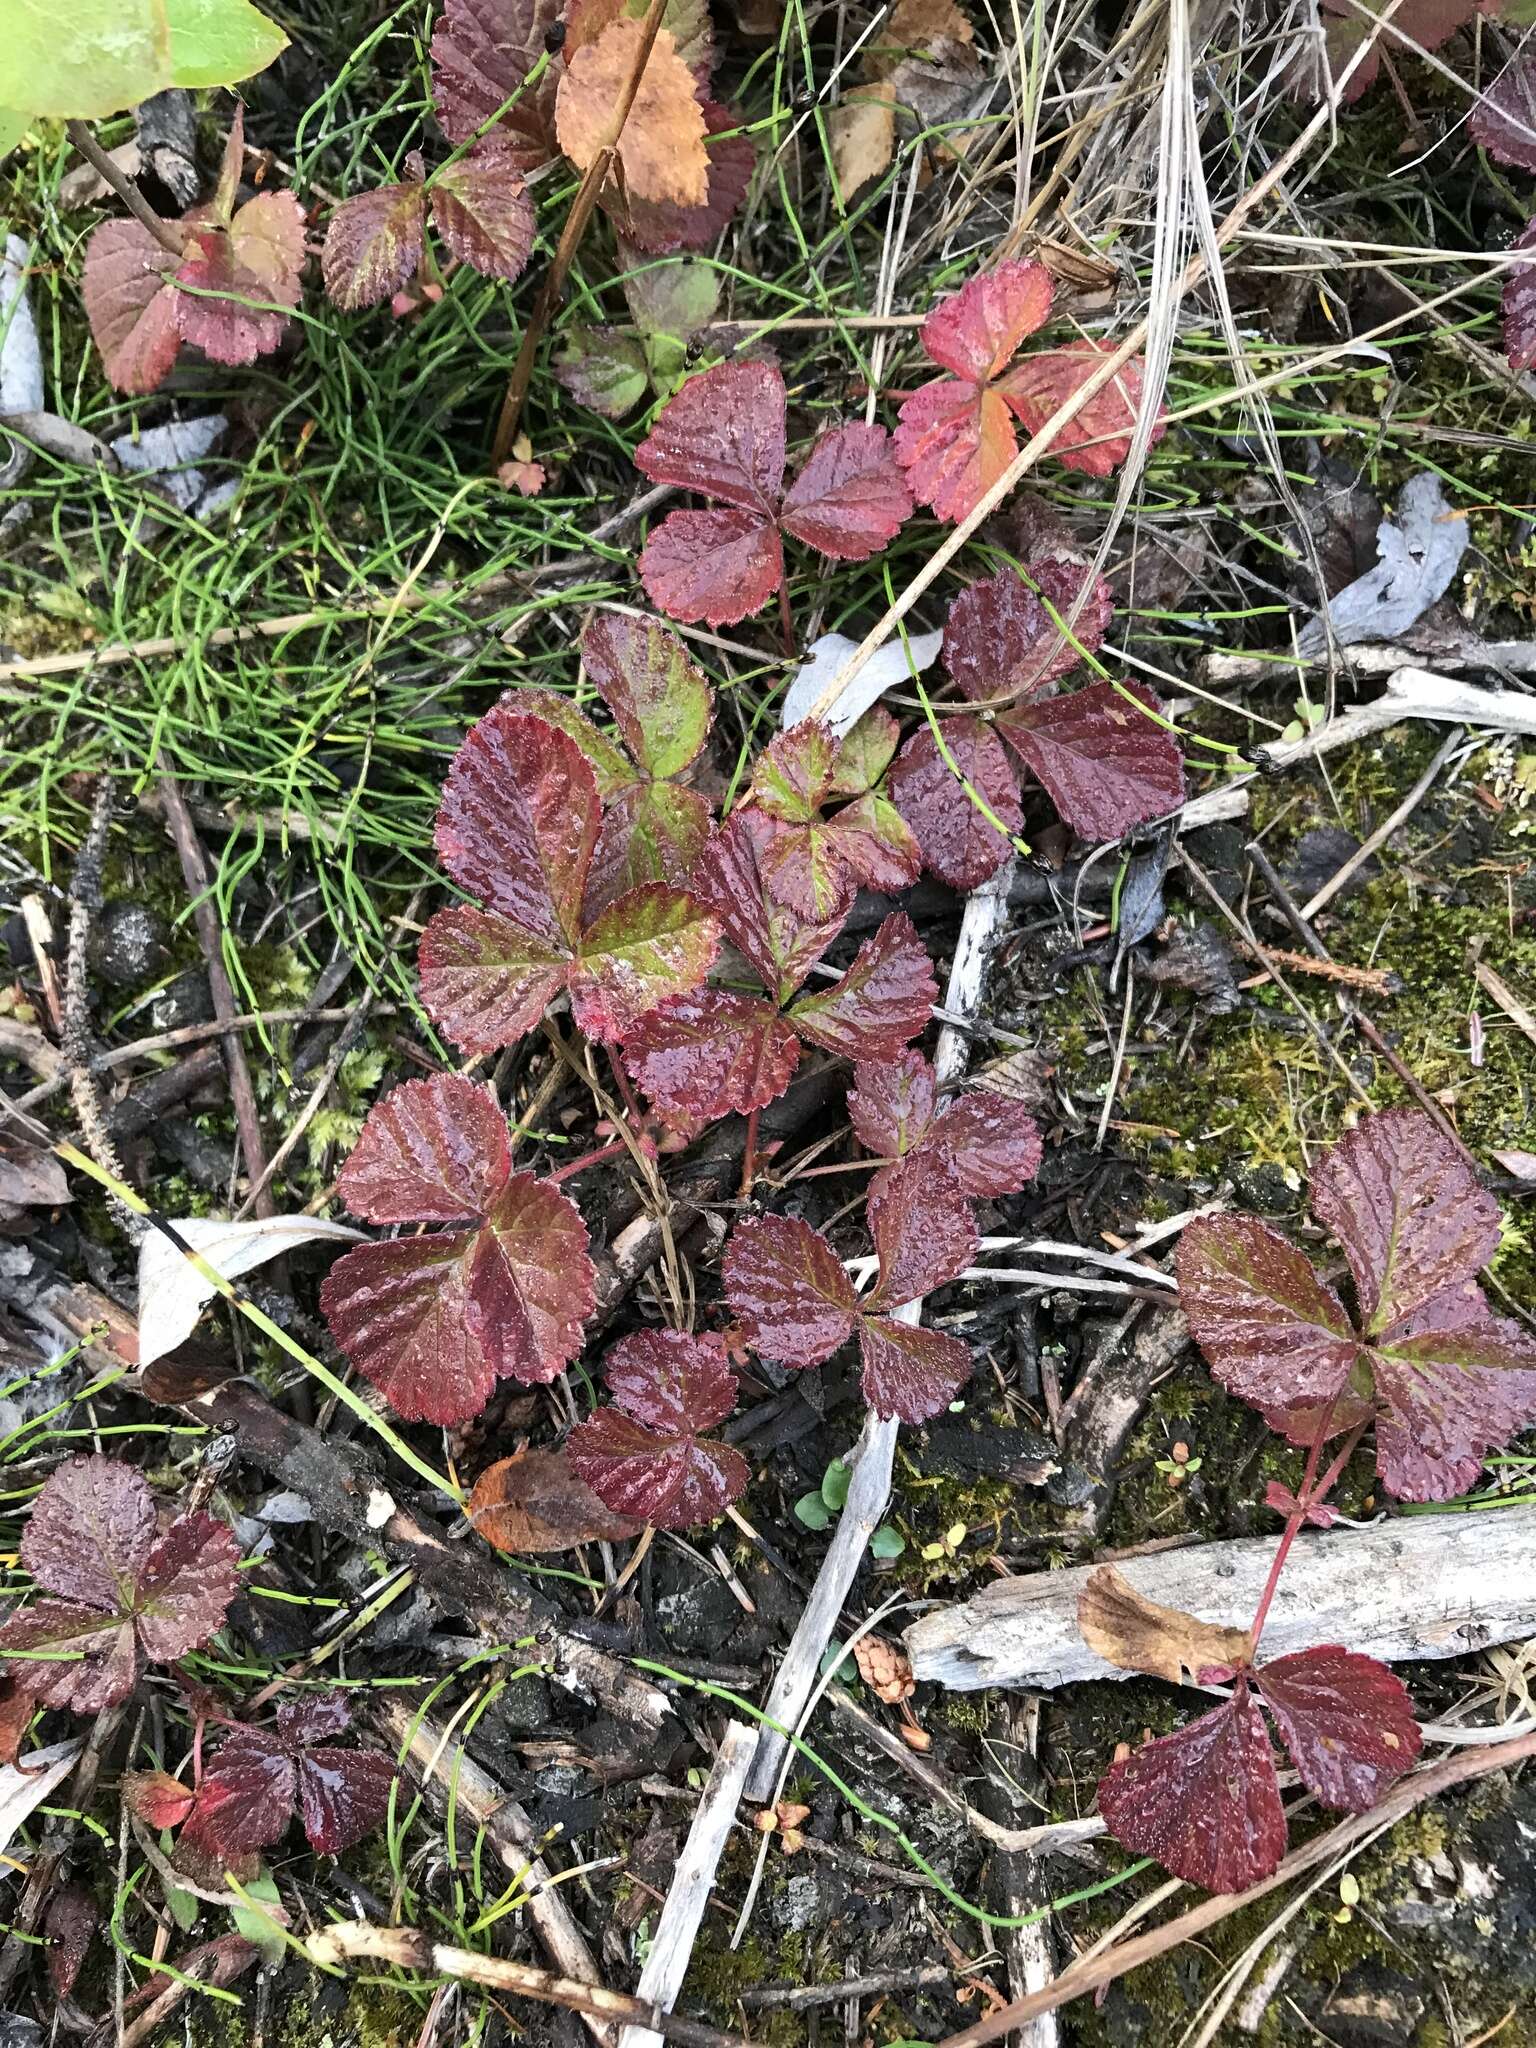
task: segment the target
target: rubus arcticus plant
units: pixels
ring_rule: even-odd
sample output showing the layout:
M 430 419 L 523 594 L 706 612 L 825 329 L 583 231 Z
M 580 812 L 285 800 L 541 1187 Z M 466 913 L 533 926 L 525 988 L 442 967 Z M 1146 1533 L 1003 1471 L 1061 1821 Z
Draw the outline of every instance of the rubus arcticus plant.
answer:
M 741 1454 L 711 1434 L 736 1404 L 732 1348 L 796 1369 L 821 1364 L 856 1336 L 865 1397 L 880 1414 L 918 1422 L 941 1411 L 968 1379 L 972 1357 L 961 1339 L 911 1325 L 894 1312 L 961 1274 L 975 1253 L 971 1201 L 1023 1188 L 1041 1156 L 1034 1120 L 1013 1100 L 978 1089 L 943 1107 L 934 1068 L 913 1048 L 938 993 L 929 959 L 908 917 L 892 911 L 839 971 L 822 963 L 840 939 L 859 884 L 899 891 L 920 874 L 919 848 L 882 784 L 901 737 L 896 719 L 876 706 L 840 741 L 814 722 L 786 731 L 762 753 L 735 809 L 720 823 L 697 780 L 713 717 L 713 692 L 674 635 L 656 621 L 616 612 L 591 616 L 580 639 L 583 668 L 612 729 L 571 698 L 544 689 L 511 692 L 470 731 L 446 774 L 435 840 L 449 874 L 478 900 L 437 911 L 420 940 L 422 1001 L 448 1035 L 475 1055 L 515 1044 L 560 1005 L 609 1061 L 623 1109 L 621 1139 L 542 1176 L 515 1170 L 513 1139 L 491 1090 L 464 1074 L 405 1081 L 371 1111 L 339 1184 L 356 1215 L 407 1232 L 358 1246 L 332 1266 L 321 1299 L 334 1336 L 354 1366 L 408 1419 L 461 1424 L 481 1412 L 498 1377 L 547 1382 L 575 1358 L 595 1295 L 587 1227 L 560 1184 L 618 1150 L 654 1164 L 661 1146 L 733 1110 L 749 1115 L 747 1186 L 756 1113 L 789 1085 L 804 1048 L 854 1064 L 853 1127 L 875 1160 L 868 1212 L 878 1278 L 862 1295 L 829 1238 L 791 1216 L 747 1218 L 725 1251 L 729 1329 L 636 1331 L 609 1350 L 603 1373 L 613 1399 L 571 1432 L 568 1468 L 612 1514 L 671 1528 L 713 1518 L 741 1494 L 750 1475 Z
M 1259 1605 L 1248 1629 L 1219 1628 L 1145 1599 L 1112 1569 L 1094 1573 L 1080 1603 L 1079 1622 L 1091 1647 L 1118 1667 L 1231 1690 L 1214 1710 L 1115 1763 L 1099 1788 L 1100 1811 L 1120 1841 L 1184 1879 L 1216 1891 L 1238 1892 L 1268 1876 L 1285 1853 L 1287 1830 L 1265 1711 L 1307 1788 L 1324 1806 L 1365 1812 L 1420 1753 L 1421 1735 L 1406 1688 L 1383 1663 L 1332 1643 L 1261 1661 L 1259 1648 L 1279 1578 L 1301 1527 L 1334 1519 L 1327 1497 L 1369 1428 L 1381 1484 L 1404 1501 L 1442 1501 L 1472 1483 L 1487 1454 L 1536 1417 L 1536 1343 L 1522 1326 L 1493 1314 L 1476 1277 L 1499 1246 L 1500 1213 L 1459 1150 L 1424 1112 L 1398 1109 L 1366 1116 L 1318 1165 L 1311 1182 L 1312 1214 L 1341 1244 L 1352 1281 L 1354 1312 L 1293 1243 L 1258 1219 L 1234 1214 L 1198 1220 L 1185 1231 L 1177 1259 L 1180 1302 L 1216 1378 L 1308 1456 L 1298 1491 L 1271 1484 L 1267 1501 L 1286 1521 Z

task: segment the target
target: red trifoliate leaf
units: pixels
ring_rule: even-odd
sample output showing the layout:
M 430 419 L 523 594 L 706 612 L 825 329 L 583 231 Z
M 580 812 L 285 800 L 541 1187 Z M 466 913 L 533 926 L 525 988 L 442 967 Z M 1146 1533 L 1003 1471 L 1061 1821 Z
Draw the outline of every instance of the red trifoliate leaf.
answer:
M 124 1772 L 121 1782 L 122 1794 L 132 1813 L 152 1829 L 161 1830 L 178 1826 L 192 1810 L 196 1800 L 196 1793 L 193 1787 L 160 1770 L 145 1772 Z
M 610 181 L 600 201 L 622 237 L 650 255 L 662 255 L 681 248 L 705 249 L 719 238 L 745 197 L 757 163 L 751 136 L 739 133 L 743 117 L 735 110 L 704 98 L 699 101 L 705 124 L 708 165 L 708 191 L 703 205 L 688 207 L 645 200 L 624 192 Z
M 1252 1677 L 1305 1784 L 1327 1806 L 1352 1812 L 1368 1811 L 1417 1758 L 1423 1745 L 1410 1697 L 1399 1679 L 1379 1661 L 1335 1646 L 1319 1646 L 1265 1663 Z
M 801 1047 L 791 1028 L 768 1001 L 735 991 L 707 989 L 666 1001 L 641 1019 L 623 1041 L 622 1056 L 626 1068 L 660 1113 L 671 1118 L 715 1118 L 764 1106 L 787 1090 L 798 1063 Z
M 1134 826 L 1177 808 L 1184 796 L 1182 757 L 1175 737 L 1137 706 L 1141 703 L 1160 715 L 1161 707 L 1152 692 L 1139 687 L 1094 683 L 1067 695 L 1022 704 L 999 716 L 995 730 L 1046 790 L 1064 821 L 1082 838 L 1113 840 Z
M 534 212 L 514 150 L 498 142 L 478 145 L 439 173 L 430 191 L 433 222 L 449 253 L 486 275 L 512 281 L 521 274 L 531 254 L 535 231 Z
M 143 1659 L 169 1663 L 212 1636 L 238 1589 L 239 1550 L 227 1526 L 201 1511 L 178 1518 L 158 1537 L 152 1497 L 141 1472 L 119 1461 L 97 1455 L 72 1459 L 53 1475 L 39 1494 L 21 1544 L 21 1559 L 39 1586 L 59 1599 L 44 1599 L 11 1616 L 0 1630 L 0 1654 L 11 1658 L 9 1675 L 20 1691 L 41 1703 L 97 1713 L 129 1695 Z
M 497 136 L 511 141 L 525 170 L 554 156 L 553 100 L 562 69 L 557 61 L 546 67 L 539 84 L 529 92 L 518 92 L 539 58 L 546 53 L 546 38 L 562 16 L 562 0 L 446 0 L 431 43 L 434 106 L 444 134 L 455 144 L 469 141 L 498 114 Z
M 136 219 L 110 220 L 96 229 L 87 248 L 83 278 L 83 294 L 88 320 L 108 378 L 116 390 L 141 396 L 158 388 L 173 367 L 182 341 L 177 318 L 177 291 L 169 280 L 176 261 Z
M 339 1345 L 356 1367 L 408 1418 L 447 1423 L 464 1421 L 482 1409 L 498 1375 L 533 1384 L 553 1379 L 578 1349 L 594 1295 L 587 1234 L 578 1211 L 558 1190 L 528 1174 L 511 1175 L 506 1123 L 485 1090 L 455 1075 L 404 1084 L 371 1112 L 342 1178 L 342 1191 L 359 1212 L 379 1221 L 445 1221 L 471 1217 L 474 1227 L 360 1246 L 333 1265 L 321 1290 L 321 1305 Z
M 970 586 L 953 602 L 944 625 L 943 664 L 965 696 L 977 702 L 1015 695 L 1028 698 L 1067 674 L 1101 646 L 1113 612 L 1110 590 L 1102 577 L 1094 577 L 1086 589 L 1087 571 L 1074 563 L 1050 558 L 1028 565 L 1028 580 L 1008 567 Z
M 786 395 L 782 374 L 768 363 L 727 363 L 689 380 L 668 404 L 634 458 L 650 479 L 716 499 L 715 510 L 675 512 L 651 533 L 641 559 L 641 577 L 653 601 L 675 618 L 719 625 L 738 621 L 767 602 L 784 580 L 781 530 L 838 559 L 863 560 L 887 543 L 912 508 L 883 429 L 858 426 L 834 430 L 819 442 L 786 496 L 783 487 L 786 453 Z
M 457 1075 L 442 1074 L 401 1084 L 371 1110 L 339 1179 L 339 1191 L 352 1213 L 374 1223 L 452 1222 L 484 1214 L 505 1186 L 512 1168 L 507 1121 L 488 1089 Z
M 1066 466 L 1095 477 L 1107 477 L 1127 459 L 1142 395 L 1143 371 L 1141 360 L 1135 356 L 1125 363 L 1054 438 L 1049 452 Z M 997 390 L 1028 433 L 1034 435 L 1099 369 L 1103 360 L 1115 352 L 1115 344 L 1080 338 L 1059 348 L 1026 356 L 998 383 Z M 1165 430 L 1165 418 L 1160 411 L 1149 441 L 1155 445 Z
M 415 275 L 423 256 L 427 192 L 419 178 L 360 193 L 342 202 L 331 214 L 321 255 L 322 276 L 328 298 L 342 311 L 357 311 L 387 301 Z
M 916 1424 L 939 1414 L 950 1404 L 972 1375 L 973 1361 L 968 1347 L 957 1337 L 890 1317 L 866 1317 L 860 1325 L 861 1389 L 869 1406 L 881 1417 Z
M 572 1466 L 609 1509 L 664 1528 L 682 1528 L 713 1519 L 743 1492 L 750 1474 L 744 1457 L 730 1446 L 699 1434 L 728 1416 L 735 1404 L 737 1381 L 726 1365 L 722 1340 L 669 1331 L 641 1332 L 615 1347 L 604 1367 L 615 1401 L 576 1427 L 568 1442 Z
M 887 917 L 871 938 L 863 943 L 845 975 L 825 990 L 799 999 L 786 1013 L 797 1032 L 827 1050 L 858 1061 L 892 1058 L 925 1028 L 938 993 L 930 960 L 909 918 L 902 912 Z
M 1500 162 L 1536 171 L 1536 57 L 1524 55 L 1517 57 L 1483 95 L 1472 112 L 1467 124 L 1470 137 Z
M 869 1309 L 889 1310 L 926 1295 L 956 1278 L 976 1257 L 977 1235 L 972 1211 L 937 1155 L 924 1146 L 877 1176 L 867 1203 L 868 1224 L 880 1262 L 878 1285 L 866 1301 Z
M 1345 1245 L 1367 1329 L 1358 1336 L 1341 1304 L 1294 1246 L 1254 1219 L 1229 1217 L 1198 1222 L 1187 1231 L 1179 1251 L 1180 1301 L 1216 1376 L 1298 1443 L 1314 1441 L 1320 1412 L 1331 1401 L 1330 1432 L 1375 1415 L 1378 1469 L 1387 1488 L 1405 1499 L 1446 1499 L 1473 1481 L 1486 1454 L 1536 1417 L 1536 1344 L 1521 1326 L 1492 1315 L 1474 1275 L 1498 1241 L 1497 1210 L 1431 1120 L 1417 1111 L 1397 1110 L 1366 1118 L 1315 1171 L 1313 1209 Z
M 303 210 L 291 192 L 261 192 L 235 212 L 227 228 L 217 223 L 196 226 L 190 256 L 175 274 L 179 283 L 194 289 L 176 293 L 176 314 L 183 339 L 201 348 L 211 360 L 230 366 L 245 366 L 278 347 L 289 323 L 288 308 L 298 305 L 305 252 Z
M 1502 295 L 1503 338 L 1507 357 L 1513 369 L 1522 370 L 1536 366 L 1536 258 L 1522 262 L 1511 270 Z M 1514 250 L 1536 249 L 1536 219 L 1533 219 L 1511 245 Z
M 1113 1767 L 1099 1785 L 1100 1813 L 1118 1840 L 1135 1853 L 1152 1856 L 1174 1875 L 1216 1893 L 1239 1893 L 1270 1875 L 1285 1854 L 1286 1825 L 1269 1738 L 1261 1711 L 1241 1678 L 1230 1701 L 1179 1731 L 1148 1744 Z
M 994 385 L 1024 339 L 1046 321 L 1051 308 L 1052 282 L 1044 265 L 1028 262 L 1007 262 L 975 277 L 931 312 L 920 333 L 930 359 L 953 375 L 927 384 L 904 403 L 895 440 L 896 453 L 916 497 L 948 521 L 962 520 L 1007 467 L 1018 449 L 1007 408 Z
M 972 717 L 941 720 L 939 727 L 947 762 L 930 728 L 924 725 L 909 738 L 890 771 L 889 786 L 895 804 L 915 835 L 924 866 L 954 889 L 967 893 L 993 874 L 1012 849 L 999 824 L 1010 834 L 1022 833 L 1024 823 L 1014 772 L 993 728 Z
M 1492 1258 L 1500 1242 L 1500 1212 L 1497 1202 L 1480 1186 L 1462 1152 L 1419 1110 L 1392 1110 L 1366 1117 L 1334 1146 L 1312 1172 L 1310 1200 L 1314 1215 L 1342 1244 L 1354 1278 L 1360 1323 L 1369 1337 L 1406 1318 L 1456 1283 L 1472 1279 Z
M 1252 1217 L 1224 1216 L 1197 1220 L 1184 1231 L 1177 1256 L 1180 1302 L 1194 1335 L 1221 1384 L 1273 1418 L 1295 1408 L 1318 1409 L 1343 1393 L 1360 1348 L 1342 1302 L 1317 1274 L 1309 1259 L 1275 1231 Z
M 319 1854 L 335 1854 L 359 1840 L 383 1820 L 394 1773 L 389 1760 L 374 1752 L 335 1746 L 325 1739 L 350 1727 L 350 1716 L 340 1703 L 298 1702 L 279 1708 L 274 1730 L 237 1726 L 226 1735 L 198 1790 L 196 1804 L 177 1844 L 180 1854 L 217 1868 L 281 1839 L 298 1807 L 310 1846 Z
M 787 827 L 754 807 L 738 808 L 713 835 L 691 879 L 692 892 L 718 919 L 727 940 L 744 956 L 777 1002 L 787 1001 L 836 937 L 852 901 L 853 888 L 821 918 L 809 918 L 781 901 L 773 884 Z
M 731 1309 L 753 1347 L 765 1357 L 794 1368 L 807 1368 L 824 1362 L 851 1335 L 859 1318 L 858 1298 L 842 1264 L 826 1238 L 800 1219 L 771 1216 L 743 1221 L 732 1234 L 724 1254 L 722 1272 Z
M 852 1126 L 861 1143 L 875 1155 L 896 1158 L 916 1149 L 929 1130 L 937 1110 L 937 1076 L 931 1063 L 916 1049 L 905 1049 L 889 1062 L 859 1063 L 855 1069 L 855 1084 L 847 1099 Z
M 942 1411 L 971 1373 L 971 1355 L 961 1340 L 898 1321 L 880 1311 L 886 1304 L 909 1300 L 920 1287 L 950 1277 L 960 1235 L 975 1228 L 956 1193 L 941 1186 L 922 1226 L 942 1241 L 943 1254 L 929 1258 L 917 1246 L 893 1242 L 899 1210 L 910 1220 L 902 1195 L 893 1195 L 884 1212 L 881 1287 L 868 1303 L 860 1303 L 833 1248 L 821 1234 L 797 1219 L 770 1217 L 741 1223 L 727 1245 L 723 1266 L 728 1301 L 749 1342 L 765 1357 L 799 1369 L 823 1363 L 857 1328 L 862 1360 L 861 1384 L 868 1402 L 881 1415 L 916 1423 Z
M 842 747 L 826 726 L 808 719 L 777 735 L 757 761 L 746 802 L 787 828 L 767 843 L 764 870 L 770 888 L 779 900 L 806 917 L 825 919 L 847 904 L 857 884 L 894 892 L 916 880 L 922 864 L 916 841 L 895 807 L 869 790 L 829 818 L 822 811 L 837 797 Z M 864 774 L 863 746 L 848 779 Z
M 568 986 L 577 1023 L 592 1036 L 616 1038 L 662 999 L 699 985 L 718 947 L 718 927 L 687 894 L 654 884 L 629 891 L 588 918 L 584 896 L 598 841 L 600 819 L 596 779 L 580 748 L 566 733 L 518 712 L 512 698 L 495 708 L 471 731 L 450 768 L 437 823 L 437 850 L 454 878 L 486 899 L 491 914 L 459 907 L 440 912 L 429 923 L 420 947 L 423 999 L 435 1018 L 466 1049 L 487 1051 L 511 1042 L 533 1026 L 558 988 Z

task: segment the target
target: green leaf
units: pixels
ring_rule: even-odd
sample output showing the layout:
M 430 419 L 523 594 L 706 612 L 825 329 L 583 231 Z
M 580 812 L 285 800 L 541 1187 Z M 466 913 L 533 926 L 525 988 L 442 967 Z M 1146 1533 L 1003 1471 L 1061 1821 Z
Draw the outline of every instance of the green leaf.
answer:
M 10 76 L 24 81 L 25 111 L 57 118 L 98 118 L 121 111 L 166 88 L 228 86 L 268 67 L 286 46 L 287 36 L 246 0 L 74 0 L 63 23 L 58 8 L 41 0 L 0 0 L 0 18 Z
M 824 1531 L 830 1526 L 831 1514 L 819 1492 L 810 1492 L 801 1497 L 795 1504 L 794 1514 L 804 1525 L 815 1531 Z
M 629 310 L 642 335 L 650 337 L 669 336 L 682 343 L 714 319 L 720 293 L 720 275 L 709 265 L 693 258 L 651 263 L 624 272 L 622 283 Z
M 231 85 L 267 69 L 288 45 L 287 35 L 247 0 L 165 0 L 165 10 L 169 19 L 174 86 L 191 89 Z
M 902 1555 L 906 1547 L 906 1540 L 900 1531 L 889 1525 L 883 1525 L 874 1532 L 870 1545 L 871 1553 L 878 1560 L 892 1560 Z
M 287 1944 L 281 1927 L 275 1924 L 273 1915 L 260 1910 L 260 1906 L 280 1907 L 280 1896 L 275 1882 L 268 1871 L 264 1869 L 242 1888 L 246 1895 L 260 1904 L 255 1907 L 233 1907 L 231 1917 L 238 1932 L 258 1949 L 269 1967 L 283 1960 Z
M 0 106 L 0 160 L 4 159 L 22 141 L 29 127 L 29 116 L 12 108 Z
M 551 364 L 556 379 L 580 404 L 606 418 L 619 419 L 632 410 L 645 395 L 647 383 L 646 359 L 637 341 L 612 329 L 575 324 L 565 329 Z
M 821 1485 L 821 1497 L 830 1511 L 839 1512 L 846 1504 L 851 1477 L 851 1469 L 844 1460 L 838 1458 L 831 1461 L 825 1471 Z

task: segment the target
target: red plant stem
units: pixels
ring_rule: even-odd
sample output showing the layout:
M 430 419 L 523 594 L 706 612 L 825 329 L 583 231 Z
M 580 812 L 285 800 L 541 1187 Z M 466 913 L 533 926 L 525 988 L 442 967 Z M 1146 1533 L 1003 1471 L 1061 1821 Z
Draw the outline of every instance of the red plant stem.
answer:
M 1274 1558 L 1250 1631 L 1253 1648 L 1256 1652 L 1280 1576 L 1297 1534 L 1304 1523 L 1306 1509 L 1312 1502 L 1318 1466 L 1327 1432 L 1327 1424 L 1334 1404 L 1331 1400 L 1319 1421 L 1316 1437 L 1310 1451 L 1295 1509 L 1288 1519 Z
M 1305 1510 L 1326 1499 L 1359 1444 L 1367 1425 L 1363 1420 L 1349 1434 L 1328 1470 L 1317 1483 L 1310 1496 L 1305 1497 L 1301 1504 Z
M 547 1184 L 556 1185 L 598 1163 L 622 1153 L 628 1153 L 630 1149 L 622 1140 L 615 1140 L 581 1156 L 552 1171 L 545 1176 Z
M 796 653 L 796 644 L 786 576 L 780 583 L 778 595 L 781 629 L 786 657 L 793 659 Z
M 755 1106 L 748 1114 L 743 1159 L 742 1175 L 739 1192 L 741 1200 L 749 1198 L 756 1170 L 756 1157 L 760 1110 Z

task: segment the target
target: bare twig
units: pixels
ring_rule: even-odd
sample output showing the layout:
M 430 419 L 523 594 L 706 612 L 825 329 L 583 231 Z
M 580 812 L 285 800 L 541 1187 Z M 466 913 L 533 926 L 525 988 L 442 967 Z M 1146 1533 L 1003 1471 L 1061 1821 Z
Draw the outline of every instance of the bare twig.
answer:
M 92 165 L 99 175 L 168 254 L 180 261 L 185 260 L 187 236 L 154 212 L 134 181 L 124 174 L 108 152 L 101 147 L 83 120 L 71 119 L 66 122 L 66 130 L 73 145 Z
M 205 855 L 179 787 L 171 775 L 162 773 L 159 786 L 167 823 L 192 900 L 192 916 L 203 953 L 215 1014 L 225 1028 L 223 1041 L 232 1103 L 246 1169 L 252 1187 L 255 1213 L 262 1218 L 276 1214 L 276 1206 L 264 1181 L 266 1155 L 257 1102 L 242 1040 L 232 1020 L 240 1013 L 223 959 L 220 923 L 210 895 L 210 879 Z
M 752 2048 L 743 2038 L 672 2014 L 645 1999 L 586 1984 L 522 1964 L 435 1942 L 427 1933 L 413 1928 L 379 1926 L 364 1922 L 341 1922 L 313 1933 L 305 1944 L 312 1959 L 332 1970 L 347 1962 L 374 1961 L 476 1984 L 604 2019 L 643 2025 L 657 2035 L 677 2040 L 686 2048 Z

